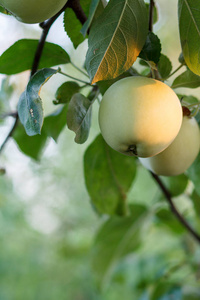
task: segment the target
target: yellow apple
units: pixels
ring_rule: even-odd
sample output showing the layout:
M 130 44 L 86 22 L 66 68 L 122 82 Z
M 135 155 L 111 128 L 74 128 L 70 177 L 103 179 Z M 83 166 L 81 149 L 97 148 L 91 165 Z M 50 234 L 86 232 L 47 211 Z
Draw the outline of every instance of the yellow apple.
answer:
M 141 158 L 139 159 L 142 164 L 143 165 L 154 173 L 158 175 L 171 176 L 178 175 L 182 173 L 187 170 L 194 161 L 198 154 L 200 149 L 200 132 L 198 124 L 195 118 L 186 116 L 184 115 L 181 128 L 177 136 L 173 142 L 163 151 L 157 155 L 149 158 Z
M 180 129 L 182 121 L 182 110 L 180 102 L 174 91 L 168 86 L 162 82 L 151 78 L 136 76 L 132 76 L 120 80 L 113 84 L 105 93 L 100 104 L 99 115 L 99 124 L 102 135 L 105 140 L 113 149 L 126 155 L 142 157 L 150 157 L 164 150 L 176 137 Z
M 20 21 L 26 23 L 38 23 L 42 22 L 56 14 L 65 4 L 68 0 L 0 0 L 0 5 L 4 7 L 6 9 L 12 14 Z

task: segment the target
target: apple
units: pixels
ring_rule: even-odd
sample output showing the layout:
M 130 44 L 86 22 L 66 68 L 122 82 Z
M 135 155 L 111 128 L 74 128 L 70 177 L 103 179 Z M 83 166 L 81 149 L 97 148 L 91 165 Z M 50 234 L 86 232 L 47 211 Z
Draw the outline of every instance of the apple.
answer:
M 99 115 L 99 124 L 102 135 L 107 144 L 115 150 L 126 155 L 142 157 L 150 157 L 164 150 L 176 137 L 180 129 L 182 121 L 182 110 L 180 102 L 177 96 L 173 90 L 163 82 L 150 78 L 139 76 L 132 76 L 120 80 L 111 85 L 105 93 L 100 104 Z
M 0 5 L 2 6 L 12 14 L 20 21 L 26 23 L 40 23 L 53 16 L 66 4 L 67 0 L 0 0 Z
M 192 164 L 196 158 L 199 152 L 200 148 L 200 132 L 198 124 L 195 118 L 188 116 L 184 116 L 183 119 L 181 128 L 177 136 L 173 142 L 163 151 L 157 155 L 152 157 L 146 158 L 139 158 L 140 162 L 148 169 L 154 173 L 158 175 L 171 176 L 178 175 L 184 173 Z

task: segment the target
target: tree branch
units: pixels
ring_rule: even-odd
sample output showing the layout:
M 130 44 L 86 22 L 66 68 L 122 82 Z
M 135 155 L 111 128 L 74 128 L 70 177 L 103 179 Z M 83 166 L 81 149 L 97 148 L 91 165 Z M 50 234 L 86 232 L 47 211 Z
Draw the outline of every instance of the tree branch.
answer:
M 6 137 L 4 141 L 0 147 L 0 153 L 1 153 L 9 139 L 10 139 L 11 136 L 12 138 L 13 133 L 15 130 L 17 126 L 19 118 L 18 114 L 16 114 L 14 123 L 11 129 Z
M 40 22 L 40 27 L 43 29 L 42 34 L 38 43 L 38 45 L 33 62 L 31 70 L 31 76 L 33 76 L 37 70 L 39 65 L 39 64 L 42 54 L 47 36 L 50 29 L 53 24 L 56 20 L 67 7 L 68 5 L 68 3 L 66 3 L 64 7 L 55 15 L 51 18 L 41 23 Z
M 40 22 L 40 26 L 43 30 L 41 37 L 39 41 L 38 45 L 33 62 L 32 68 L 31 71 L 31 76 L 33 76 L 36 71 L 37 71 L 42 54 L 46 39 L 49 31 L 51 27 L 56 20 L 65 10 L 68 7 L 72 9 L 79 20 L 83 25 L 87 19 L 87 17 L 84 12 L 80 4 L 80 0 L 68 0 L 68 1 L 62 9 L 55 15 L 51 18 L 41 23 Z
M 67 6 L 73 10 L 77 18 L 81 23 L 82 25 L 87 21 L 87 17 L 80 4 L 80 0 L 68 0 L 67 5 Z
M 184 218 L 178 211 L 175 206 L 172 200 L 171 194 L 170 193 L 165 186 L 159 177 L 155 174 L 151 172 L 150 172 L 152 176 L 158 184 L 164 195 L 170 207 L 172 212 L 177 218 L 180 222 L 187 230 L 196 240 L 199 244 L 200 242 L 200 236 L 189 224 Z
M 149 13 L 149 31 L 151 31 L 152 33 L 153 29 L 153 13 L 154 7 L 155 5 L 154 0 L 150 0 Z

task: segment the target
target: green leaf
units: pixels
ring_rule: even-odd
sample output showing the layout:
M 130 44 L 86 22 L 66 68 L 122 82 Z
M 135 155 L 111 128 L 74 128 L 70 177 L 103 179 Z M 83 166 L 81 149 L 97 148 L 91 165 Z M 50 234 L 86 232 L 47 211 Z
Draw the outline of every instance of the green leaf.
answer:
M 171 282 L 171 284 L 166 282 L 159 282 L 152 294 L 150 298 L 150 300 L 171 300 L 173 299 L 178 300 L 182 300 L 182 291 L 180 287 L 178 286 L 173 286 Z
M 189 70 L 186 70 L 186 71 L 177 77 L 173 82 L 171 87 L 173 88 L 173 89 L 182 87 L 189 88 L 196 88 L 200 86 L 200 76 L 195 75 L 194 73 Z
M 184 57 L 182 52 L 181 52 L 178 58 L 178 61 L 182 64 L 184 65 L 185 63 Z
M 60 134 L 64 128 L 66 124 L 66 117 L 67 113 L 68 105 L 64 105 L 64 106 L 58 109 L 54 112 L 46 117 L 45 116 L 43 127 L 43 133 L 44 131 L 46 135 L 52 137 L 57 143 L 57 140 Z
M 3 13 L 7 15 L 9 14 L 7 10 L 3 7 L 0 5 L 0 13 Z
M 7 174 L 6 173 L 6 169 L 4 168 L 0 168 L 0 176 Z
M 110 0 L 103 12 L 96 20 L 93 24 L 90 31 L 88 43 L 89 47 L 86 57 L 86 67 L 92 83 L 102 80 L 112 79 L 117 77 L 129 69 L 137 58 L 145 42 L 148 31 L 148 20 L 146 7 L 143 0 Z
M 81 88 L 76 82 L 72 81 L 66 81 L 68 82 L 64 82 L 57 90 L 55 96 L 56 98 L 57 99 L 52 102 L 55 104 L 62 104 L 69 103 L 69 102 L 74 94 L 79 92 Z
M 161 77 L 163 79 L 167 78 L 170 74 L 172 70 L 172 64 L 168 57 L 162 54 L 161 55 L 159 61 L 157 65 L 158 70 Z
M 64 18 L 64 27 L 67 34 L 71 40 L 75 49 L 77 48 L 79 44 L 81 44 L 84 40 L 85 39 L 81 32 L 80 33 L 82 26 L 77 19 L 75 14 L 73 10 L 69 8 L 66 11 L 65 9 Z
M 111 214 L 111 215 L 116 214 L 122 215 L 126 213 L 126 202 L 127 194 L 135 177 L 136 173 L 136 162 L 135 158 L 123 155 L 115 151 L 108 146 L 103 139 L 100 134 L 88 148 L 85 153 L 84 158 L 84 173 L 86 186 L 92 202 L 95 207 L 100 213 Z
M 18 146 L 23 153 L 32 158 L 36 160 L 39 160 L 41 156 L 43 150 L 45 146 L 47 141 L 47 137 L 45 133 L 43 133 L 40 135 L 32 136 L 28 136 L 26 133 L 24 128 L 21 123 L 19 123 L 12 136 L 18 145 Z
M 23 39 L 15 43 L 3 53 L 0 57 L 0 73 L 9 75 L 18 73 L 22 72 L 26 70 L 30 70 L 32 66 L 35 54 L 38 44 L 39 40 Z M 51 67 L 57 65 L 65 64 L 70 62 L 70 58 L 66 51 L 58 45 L 52 43 L 46 42 L 44 48 L 40 62 L 39 69 L 47 67 Z
M 91 124 L 91 114 L 92 106 L 93 102 L 89 100 L 84 96 L 81 94 L 76 93 L 72 98 L 69 104 L 67 114 L 67 124 L 68 128 L 76 133 L 75 142 L 80 144 L 84 143 L 87 139 L 89 135 L 89 132 Z
M 180 37 L 183 55 L 187 65 L 194 74 L 200 75 L 200 20 L 199 16 L 200 12 L 200 2 L 195 0 L 179 0 L 178 5 L 179 27 Z
M 106 80 L 99 81 L 97 84 L 99 88 L 101 94 L 103 95 L 110 86 L 119 80 L 130 76 L 137 76 L 138 74 L 136 71 L 134 75 L 134 69 L 133 72 L 125 72 L 121 74 L 121 75 L 114 79 Z
M 162 176 L 162 179 L 164 183 L 167 187 L 173 197 L 175 197 L 182 194 L 185 190 L 187 186 L 188 182 L 188 177 L 186 175 L 182 174 L 181 175 L 170 177 L 166 177 Z
M 149 32 L 145 43 L 139 55 L 139 57 L 145 60 L 146 61 L 152 61 L 156 64 L 157 64 L 160 58 L 161 52 L 161 44 L 159 38 L 153 32 Z
M 83 36 L 86 36 L 88 30 L 92 22 L 95 15 L 95 13 L 98 7 L 99 3 L 101 3 L 100 0 L 92 0 L 91 2 L 89 14 L 87 21 L 85 22 L 81 30 L 81 34 L 82 32 Z
M 79 44 L 80 44 L 83 42 L 85 38 L 81 32 L 82 25 L 76 16 L 73 10 L 69 8 L 68 7 L 65 11 L 64 16 L 64 28 L 67 34 L 71 40 L 73 44 L 74 48 L 77 48 Z M 80 0 L 80 3 L 82 8 L 86 15 L 90 14 L 89 13 L 90 6 L 91 0 Z
M 177 95 L 181 101 L 182 105 L 187 104 L 187 105 L 190 104 L 198 103 L 199 101 L 197 98 L 192 95 L 187 95 L 177 94 Z
M 194 162 L 186 172 L 186 174 L 188 177 L 193 183 L 195 187 L 196 191 L 200 197 L 200 186 L 199 182 L 200 174 L 200 152 L 199 154 L 195 161 Z
M 168 210 L 164 208 L 163 208 L 159 210 L 155 215 L 157 219 L 157 223 L 159 228 L 162 226 L 164 226 L 168 228 L 173 232 L 177 234 L 181 234 L 185 233 L 185 229 L 180 223 L 174 216 L 171 211 Z
M 4 13 L 5 9 L 1 6 L 0 7 L 0 13 Z
M 199 218 L 200 214 L 200 195 L 194 190 L 191 196 L 191 197 L 194 207 L 197 217 Z
M 42 101 L 39 95 L 40 90 L 43 84 L 53 75 L 57 73 L 57 70 L 50 69 L 46 68 L 46 69 L 39 70 L 38 72 L 33 75 L 28 84 L 26 90 L 22 94 L 19 100 L 18 106 L 18 110 L 19 116 L 21 122 L 24 126 L 27 134 L 31 136 L 42 133 L 41 132 L 41 130 L 43 122 L 43 112 Z
M 133 213 L 131 216 L 122 218 L 114 216 L 104 223 L 97 234 L 94 245 L 92 249 L 92 265 L 98 282 L 101 288 L 105 288 L 106 285 L 108 285 L 116 265 L 119 261 L 121 259 L 128 254 L 133 252 L 140 246 L 141 234 L 141 228 L 145 223 L 145 219 L 147 215 L 147 211 L 145 207 L 140 205 L 135 205 L 132 207 Z
M 200 298 L 200 294 L 199 290 L 197 290 L 193 292 L 185 292 L 187 293 L 183 295 L 183 300 L 199 300 Z

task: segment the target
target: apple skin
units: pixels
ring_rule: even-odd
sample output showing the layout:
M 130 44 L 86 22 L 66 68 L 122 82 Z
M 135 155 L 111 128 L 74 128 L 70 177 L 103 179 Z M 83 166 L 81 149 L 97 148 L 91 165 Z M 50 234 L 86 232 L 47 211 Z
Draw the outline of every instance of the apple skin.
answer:
M 168 86 L 162 82 L 151 78 L 137 76 L 133 76 L 122 79 L 118 81 L 108 88 L 103 97 L 100 105 L 99 114 L 99 124 L 102 135 L 107 144 L 115 150 L 126 155 L 142 157 L 150 157 L 164 150 L 174 139 L 177 135 L 180 129 L 182 121 L 182 110 L 180 102 L 174 91 Z
M 147 158 L 139 158 L 142 165 L 157 175 L 172 176 L 178 175 L 184 173 L 192 164 L 196 158 L 199 152 L 200 148 L 200 132 L 198 124 L 195 118 L 191 118 L 184 115 L 181 128 L 177 136 L 173 142 L 163 151 L 157 155 L 153 157 Z
M 53 16 L 64 6 L 67 1 L 68 0 L 0 0 L 0 4 L 12 14 L 20 21 L 26 23 L 34 24 L 35 23 L 40 23 Z

